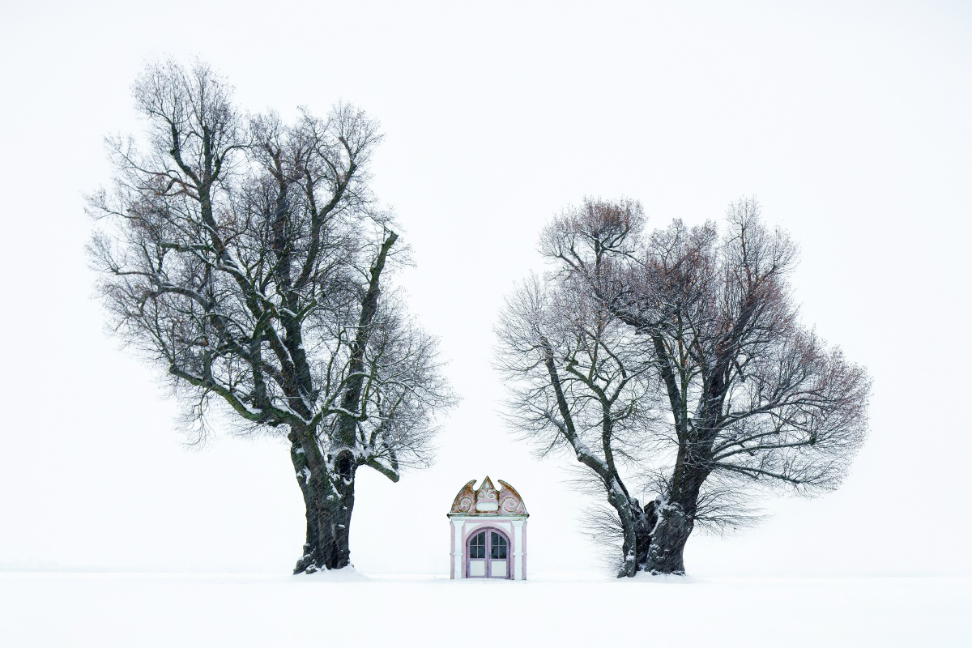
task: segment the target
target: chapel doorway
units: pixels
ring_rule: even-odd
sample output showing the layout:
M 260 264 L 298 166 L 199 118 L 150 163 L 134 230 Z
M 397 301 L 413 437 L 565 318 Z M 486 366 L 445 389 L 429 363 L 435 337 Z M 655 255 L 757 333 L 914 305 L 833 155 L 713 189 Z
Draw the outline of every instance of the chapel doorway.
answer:
M 493 528 L 487 528 L 471 536 L 468 541 L 468 556 L 467 577 L 474 578 L 510 578 L 509 569 L 509 538 L 503 532 Z

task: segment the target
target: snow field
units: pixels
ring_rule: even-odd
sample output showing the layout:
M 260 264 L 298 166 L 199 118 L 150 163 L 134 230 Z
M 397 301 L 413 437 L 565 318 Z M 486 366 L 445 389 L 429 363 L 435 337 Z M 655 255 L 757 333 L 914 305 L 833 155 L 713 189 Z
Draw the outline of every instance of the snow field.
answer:
M 771 646 L 972 646 L 972 578 L 747 579 L 639 578 L 632 581 L 577 575 L 539 574 L 528 582 L 458 581 L 419 576 L 367 577 L 352 573 L 296 577 L 269 575 L 199 574 L 24 573 L 0 572 L 0 646 L 181 646 L 421 646 L 484 645 L 500 640 L 507 646 L 643 646 L 648 645 Z M 468 640 L 483 629 L 483 643 Z

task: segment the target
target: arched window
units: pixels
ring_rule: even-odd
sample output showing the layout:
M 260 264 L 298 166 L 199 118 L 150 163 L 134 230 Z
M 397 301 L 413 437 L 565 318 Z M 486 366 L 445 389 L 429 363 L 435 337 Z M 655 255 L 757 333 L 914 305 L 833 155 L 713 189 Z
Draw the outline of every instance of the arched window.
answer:
M 467 561 L 467 577 L 476 578 L 510 578 L 509 551 L 509 540 L 505 533 L 497 529 L 489 528 L 470 536 L 468 540 Z

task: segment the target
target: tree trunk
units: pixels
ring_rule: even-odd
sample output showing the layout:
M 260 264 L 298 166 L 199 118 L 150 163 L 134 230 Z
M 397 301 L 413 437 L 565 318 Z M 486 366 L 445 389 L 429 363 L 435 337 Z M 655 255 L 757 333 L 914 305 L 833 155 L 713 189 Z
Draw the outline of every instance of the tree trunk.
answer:
M 621 516 L 622 527 L 624 539 L 622 548 L 624 559 L 617 577 L 634 577 L 638 571 L 644 569 L 648 559 L 653 524 L 649 524 L 649 519 L 637 499 L 631 499 L 628 516 Z
M 354 472 L 353 468 L 342 474 L 328 474 L 323 465 L 313 472 L 302 461 L 303 453 L 291 453 L 296 456 L 297 479 L 303 495 L 305 506 L 306 533 L 302 556 L 297 562 L 293 574 L 312 573 L 322 570 L 339 569 L 350 565 L 349 533 L 354 501 Z
M 644 570 L 654 574 L 685 574 L 684 557 L 684 548 L 693 529 L 699 494 L 707 473 L 689 468 L 684 464 L 676 469 L 676 475 L 668 500 L 659 503 L 655 509 L 657 521 L 651 534 L 651 542 Z
M 654 574 L 675 574 L 684 575 L 685 571 L 683 554 L 685 545 L 694 526 L 694 518 L 685 512 L 680 503 L 666 502 L 657 508 L 658 520 L 652 535 L 644 570 Z

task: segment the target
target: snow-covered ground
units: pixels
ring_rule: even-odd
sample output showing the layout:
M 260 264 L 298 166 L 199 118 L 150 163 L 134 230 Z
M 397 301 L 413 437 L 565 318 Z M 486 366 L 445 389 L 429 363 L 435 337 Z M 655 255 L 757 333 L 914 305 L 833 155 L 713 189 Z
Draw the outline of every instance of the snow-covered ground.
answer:
M 438 577 L 329 574 L 302 577 L 226 574 L 0 573 L 0 646 L 181 646 L 445 646 L 501 643 L 505 646 L 693 646 L 972 646 L 972 578 L 741 579 L 649 578 L 621 581 L 588 574 L 539 574 L 526 582 L 451 581 Z

